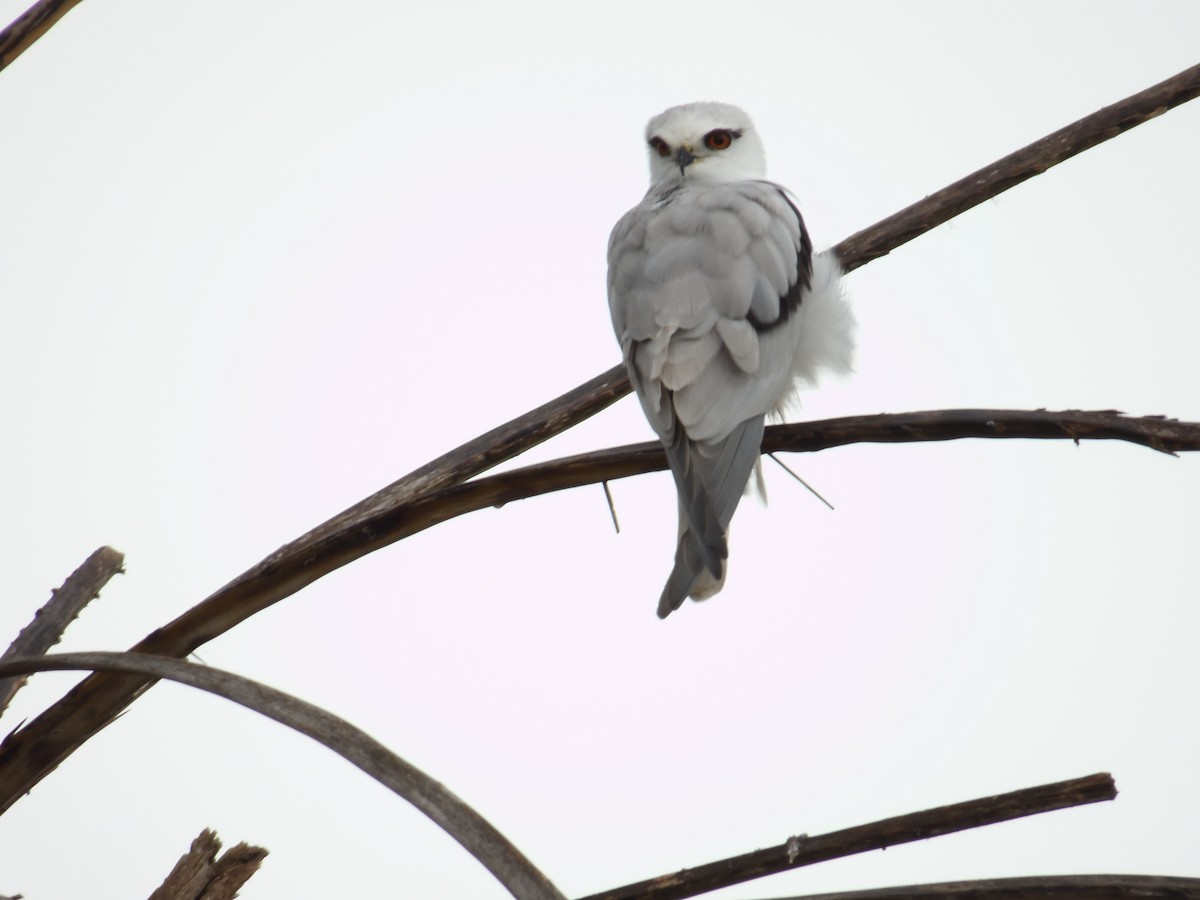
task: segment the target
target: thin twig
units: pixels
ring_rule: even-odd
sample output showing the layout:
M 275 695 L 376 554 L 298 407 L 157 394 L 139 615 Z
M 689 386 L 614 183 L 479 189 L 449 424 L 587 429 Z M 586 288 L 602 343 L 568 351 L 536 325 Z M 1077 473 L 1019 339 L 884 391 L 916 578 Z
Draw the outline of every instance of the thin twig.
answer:
M 90 601 L 98 597 L 101 590 L 114 575 L 123 572 L 123 554 L 109 547 L 100 547 L 64 581 L 61 587 L 53 591 L 50 600 L 36 612 L 32 621 L 20 633 L 0 659 L 0 663 L 12 658 L 37 656 L 45 653 L 60 640 L 66 628 Z M 5 710 L 15 695 L 28 680 L 23 677 L 0 679 L 0 715 Z
M 836 509 L 829 501 L 796 472 L 781 460 L 772 452 L 768 452 L 766 455 L 794 479 L 798 482 L 831 511 Z
M 55 670 L 89 669 L 138 674 L 156 679 L 168 679 L 218 695 L 260 713 L 325 745 L 412 804 L 453 837 L 520 900 L 563 900 L 562 894 L 490 823 L 448 789 L 345 720 L 321 708 L 263 684 L 223 670 L 186 663 L 177 659 L 143 654 L 95 652 L 59 654 L 0 662 L 0 676 Z
M 187 612 L 134 646 L 135 651 L 183 657 L 252 615 L 332 571 L 397 539 L 379 535 L 371 523 L 404 512 L 415 496 L 466 479 L 588 418 L 629 391 L 628 379 L 619 365 L 550 403 L 447 454 L 286 545 Z M 965 197 L 978 204 L 1042 170 L 1200 94 L 1200 65 L 1103 109 L 995 163 L 986 170 L 993 174 L 970 187 L 967 179 L 842 242 L 833 249 L 848 270 L 858 267 L 965 210 Z M 0 812 L 8 808 L 149 686 L 148 681 L 96 672 L 29 724 L 0 743 Z M 1064 132 L 1080 135 L 1064 145 Z
M 5 68 L 64 16 L 69 11 L 81 0 L 40 0 L 0 32 L 0 70 Z
M 602 484 L 616 534 L 620 534 L 620 526 L 615 508 L 615 504 L 607 478 L 601 482 Z
M 1200 878 L 1134 875 L 1074 875 L 1070 876 L 1042 876 L 951 882 L 833 893 L 772 898 L 772 900 L 1200 900 Z
M 803 866 L 1037 814 L 1114 799 L 1118 793 L 1110 775 L 1103 773 L 1026 789 L 896 817 L 817 836 L 793 838 L 783 844 L 591 895 L 583 900 L 678 900 Z

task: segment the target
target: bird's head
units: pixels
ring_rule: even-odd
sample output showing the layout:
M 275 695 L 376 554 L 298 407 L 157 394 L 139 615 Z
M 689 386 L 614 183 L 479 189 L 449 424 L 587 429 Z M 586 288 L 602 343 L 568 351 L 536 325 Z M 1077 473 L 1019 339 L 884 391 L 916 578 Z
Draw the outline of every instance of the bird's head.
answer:
M 765 174 L 765 153 L 760 139 L 748 115 L 737 106 L 713 102 L 698 102 L 670 108 L 651 119 L 646 128 L 652 184 L 676 184 L 691 181 L 714 183 L 763 178 Z

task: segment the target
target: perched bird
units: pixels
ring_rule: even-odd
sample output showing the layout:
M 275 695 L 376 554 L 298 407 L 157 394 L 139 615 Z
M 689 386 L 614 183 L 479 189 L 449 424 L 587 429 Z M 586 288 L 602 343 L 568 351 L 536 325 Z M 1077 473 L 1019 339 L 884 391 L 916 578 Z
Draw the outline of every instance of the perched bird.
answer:
M 612 319 L 628 373 L 647 418 L 663 443 L 679 495 L 679 532 L 675 563 L 659 601 L 658 617 L 665 618 L 689 596 L 700 601 L 718 592 L 725 581 L 729 523 L 753 472 L 758 472 L 765 418 L 791 404 L 798 387 L 814 385 L 821 370 L 849 371 L 852 356 L 854 320 L 840 289 L 841 268 L 832 253 L 815 254 L 801 215 L 785 188 L 765 180 L 765 149 L 750 119 L 739 107 L 704 101 L 672 108 L 651 119 L 646 130 L 651 176 L 649 192 L 615 225 L 608 247 L 608 293 Z

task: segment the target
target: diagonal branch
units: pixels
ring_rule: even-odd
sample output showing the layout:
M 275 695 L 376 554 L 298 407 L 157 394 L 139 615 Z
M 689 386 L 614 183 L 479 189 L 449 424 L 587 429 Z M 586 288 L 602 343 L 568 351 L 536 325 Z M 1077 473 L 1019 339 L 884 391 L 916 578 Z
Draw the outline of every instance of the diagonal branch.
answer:
M 1200 95 L 1200 64 L 1075 122 L 971 174 L 841 242 L 835 249 L 847 272 L 891 251 L 950 219 L 1080 153 Z
M 803 866 L 1042 813 L 1114 799 L 1118 793 L 1110 775 L 1101 773 L 1090 776 L 1021 790 L 909 814 L 812 837 L 794 837 L 779 846 L 756 851 L 588 896 L 585 900 L 678 900 Z
M 138 652 L 183 656 L 261 610 L 341 566 L 395 540 L 380 539 L 371 522 L 401 509 L 416 496 L 462 481 L 521 452 L 586 419 L 628 392 L 628 381 L 618 366 L 554 401 L 451 452 L 361 502 L 280 549 L 163 628 L 152 633 L 134 648 Z M 849 271 L 860 266 L 1046 168 L 1200 94 L 1200 66 L 1195 66 L 1161 83 L 1103 109 L 981 170 L 988 175 L 964 179 L 837 245 L 834 250 Z M 43 714 L 0 744 L 0 812 L 8 808 L 94 733 L 107 725 L 151 683 L 145 680 L 106 673 L 93 674 Z
M 1134 875 L 1075 875 L 1023 877 L 952 882 L 775 898 L 771 900 L 1200 900 L 1200 878 Z
M 63 17 L 69 11 L 81 0 L 40 0 L 0 32 L 0 70 L 6 67 Z
M 66 580 L 61 587 L 53 591 L 51 599 L 35 613 L 34 619 L 20 633 L 0 659 L 0 663 L 16 657 L 29 657 L 44 654 L 60 640 L 66 628 L 90 601 L 98 597 L 100 591 L 114 575 L 123 572 L 123 554 L 109 547 L 101 547 L 93 553 Z M 0 678 L 0 714 L 2 714 L 15 695 L 24 685 L 27 679 L 23 677 Z
M 91 652 L 58 654 L 0 662 L 0 677 L 45 671 L 89 669 L 134 673 L 156 679 L 168 679 L 215 694 L 253 710 L 323 744 L 418 808 L 472 854 L 519 900 L 564 900 L 562 895 L 503 834 L 447 788 L 350 723 L 325 710 L 283 692 L 234 673 L 164 657 L 130 653 Z

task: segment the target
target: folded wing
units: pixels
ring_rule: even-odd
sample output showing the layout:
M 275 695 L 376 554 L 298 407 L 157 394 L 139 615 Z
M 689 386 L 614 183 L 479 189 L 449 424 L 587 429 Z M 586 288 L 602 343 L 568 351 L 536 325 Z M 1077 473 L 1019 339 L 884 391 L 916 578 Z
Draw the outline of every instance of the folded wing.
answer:
M 800 215 L 781 187 L 762 180 L 680 188 L 665 195 L 650 195 L 616 225 L 609 244 L 609 299 L 613 322 L 631 380 L 645 412 L 665 448 L 679 494 L 680 531 L 674 567 L 660 600 L 659 615 L 665 617 L 689 595 L 700 598 L 718 591 L 724 579 L 728 526 L 759 456 L 765 418 L 790 389 L 801 324 L 800 305 L 812 279 L 812 250 Z

